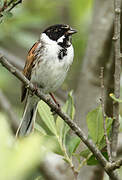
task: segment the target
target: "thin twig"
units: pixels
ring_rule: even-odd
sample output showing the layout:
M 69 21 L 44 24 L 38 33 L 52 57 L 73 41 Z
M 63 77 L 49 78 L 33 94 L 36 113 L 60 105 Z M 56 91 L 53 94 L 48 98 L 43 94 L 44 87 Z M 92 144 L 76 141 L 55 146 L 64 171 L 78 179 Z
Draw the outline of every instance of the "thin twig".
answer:
M 104 169 L 111 179 L 112 180 L 119 180 L 119 178 L 117 174 L 112 171 L 109 171 L 109 170 L 105 168 L 108 167 L 108 163 L 109 163 L 110 166 L 111 163 L 108 162 L 102 154 L 92 141 L 91 139 L 87 138 L 83 131 L 78 127 L 76 123 L 72 121 L 68 115 L 66 114 L 53 103 L 51 99 L 47 98 L 37 87 L 37 90 L 35 91 L 35 87 L 23 74 L 7 61 L 6 58 L 1 55 L 0 56 L 0 63 L 13 74 L 21 81 L 25 84 L 25 85 L 30 91 L 35 92 L 36 95 L 45 102 L 45 103 L 49 105 L 52 110 L 53 110 L 65 121 L 74 132 L 76 135 L 80 137 L 80 138 L 84 143 L 90 150 L 94 155 Z
M 14 7 L 23 2 L 21 1 L 23 0 L 19 0 L 15 2 L 14 0 L 11 0 L 8 4 L 7 1 L 5 1 L 3 6 L 4 7 L 0 8 L 0 17 L 3 17 L 3 14 L 2 14 L 5 10 L 6 12 L 6 10 L 10 12 Z M 9 10 L 7 10 L 7 9 L 8 9 Z
M 121 8 L 120 10 L 121 4 L 121 0 L 114 0 L 114 9 L 115 13 L 114 24 L 114 35 L 113 39 L 114 43 L 115 62 L 115 66 L 114 81 L 114 93 L 116 98 L 119 98 L 120 96 L 120 82 L 121 66 L 121 61 L 120 44 L 120 16 Z M 113 116 L 114 120 L 112 126 L 112 133 L 111 138 L 112 136 L 111 145 L 111 150 L 112 160 L 114 161 L 116 157 L 117 147 L 118 140 L 119 126 L 119 103 L 117 102 L 113 102 Z
M 22 3 L 22 0 L 19 0 L 11 5 L 13 6 L 9 8 L 8 11 L 10 11 L 16 6 L 21 3 Z
M 108 138 L 107 132 L 106 121 L 106 117 L 104 103 L 105 98 L 104 93 L 105 88 L 104 85 L 104 67 L 101 67 L 100 71 L 101 69 L 100 73 L 101 87 L 101 100 L 100 98 L 101 104 L 103 117 L 103 121 L 104 133 L 105 138 L 107 147 L 107 152 L 109 160 L 109 162 L 112 162 L 111 154 L 110 147 L 110 142 Z
M 14 4 L 14 0 L 11 0 L 8 4 L 9 7 L 13 2 Z
M 4 6 L 0 8 L 0 12 L 3 12 L 8 6 L 7 5 L 7 1 L 5 0 L 3 5 Z

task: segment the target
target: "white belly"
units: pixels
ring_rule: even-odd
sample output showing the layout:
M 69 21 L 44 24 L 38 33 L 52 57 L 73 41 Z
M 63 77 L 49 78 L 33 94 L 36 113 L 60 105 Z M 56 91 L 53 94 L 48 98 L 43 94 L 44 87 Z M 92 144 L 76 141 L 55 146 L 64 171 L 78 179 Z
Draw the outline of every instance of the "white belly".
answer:
M 51 46 L 50 45 L 44 50 L 43 54 L 44 53 L 43 59 L 39 59 L 37 60 L 41 62 L 37 64 L 33 69 L 31 77 L 31 81 L 36 84 L 41 88 L 44 93 L 48 93 L 53 92 L 61 86 L 67 74 L 69 68 L 72 63 L 74 54 L 72 44 L 67 50 L 67 56 L 64 56 L 64 58 L 60 60 L 58 59 L 58 55 L 59 49 L 55 49 L 57 48 L 57 44 L 55 47 L 55 45 Z

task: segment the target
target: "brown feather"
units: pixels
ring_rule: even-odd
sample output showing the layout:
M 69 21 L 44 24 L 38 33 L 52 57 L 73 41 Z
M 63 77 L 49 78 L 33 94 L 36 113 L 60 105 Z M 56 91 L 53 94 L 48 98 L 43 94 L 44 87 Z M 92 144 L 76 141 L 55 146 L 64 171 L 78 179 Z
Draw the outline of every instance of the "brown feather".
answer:
M 26 78 L 30 80 L 31 78 L 31 73 L 33 65 L 33 63 L 35 60 L 35 56 L 34 52 L 35 54 L 35 49 L 36 49 L 39 43 L 40 42 L 36 42 L 29 51 L 28 54 L 25 65 L 23 72 L 23 73 L 26 77 Z M 21 96 L 21 102 L 24 101 L 25 97 L 26 97 L 27 89 L 23 83 L 22 86 L 21 93 L 22 91 Z

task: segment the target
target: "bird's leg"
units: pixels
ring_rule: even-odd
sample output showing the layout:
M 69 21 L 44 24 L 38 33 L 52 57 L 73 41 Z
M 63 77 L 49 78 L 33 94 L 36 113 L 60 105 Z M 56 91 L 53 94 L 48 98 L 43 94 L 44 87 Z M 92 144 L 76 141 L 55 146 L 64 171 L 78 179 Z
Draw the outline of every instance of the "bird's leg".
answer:
M 34 85 L 34 89 L 31 94 L 32 96 L 35 95 L 36 91 L 37 93 L 38 87 L 36 83 Z
M 52 93 L 49 93 L 55 103 L 58 107 L 59 109 L 61 107 L 59 103 L 58 103 L 56 99 Z
M 60 110 L 61 108 L 61 107 L 59 103 L 58 103 L 56 99 L 52 93 L 49 93 L 51 97 L 55 103 L 58 107 Z M 55 114 L 55 113 L 51 108 L 51 112 L 53 113 L 54 116 Z

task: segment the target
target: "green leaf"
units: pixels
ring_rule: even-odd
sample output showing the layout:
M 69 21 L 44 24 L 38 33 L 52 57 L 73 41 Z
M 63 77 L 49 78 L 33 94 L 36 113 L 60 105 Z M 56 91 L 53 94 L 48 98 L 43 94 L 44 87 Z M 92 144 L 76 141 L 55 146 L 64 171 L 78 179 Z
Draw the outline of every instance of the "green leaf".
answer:
M 68 99 L 65 105 L 64 106 L 64 111 L 67 112 L 65 113 L 69 115 L 72 120 L 74 119 L 75 111 L 74 103 L 72 93 L 73 95 L 73 91 L 71 91 L 70 93 L 69 91 L 68 98 Z M 66 138 L 68 133 L 70 129 L 70 128 L 64 121 L 63 133 L 62 131 L 63 137 L 62 138 L 64 146 L 66 145 Z
M 122 100 L 118 98 L 117 99 L 113 93 L 110 93 L 109 95 L 115 102 L 122 103 Z
M 100 150 L 101 150 L 106 146 L 106 142 L 105 137 L 104 135 L 103 137 L 99 143 L 98 145 L 97 143 L 97 145 L 99 149 Z
M 78 137 L 71 137 L 71 138 L 68 143 L 67 148 L 69 153 L 69 157 L 70 156 L 74 155 L 72 154 L 75 153 L 76 150 L 80 143 L 80 138 Z
M 104 136 L 104 132 L 103 119 L 102 111 L 101 107 L 99 107 L 97 108 L 92 111 L 88 113 L 87 118 L 87 122 L 89 133 L 89 137 L 92 138 L 93 142 L 97 144 L 99 146 L 97 147 L 102 147 L 106 144 L 105 143 L 103 140 Z M 106 120 L 106 125 L 107 133 L 108 137 L 111 129 L 111 127 L 113 120 L 112 118 L 107 117 Z
M 94 165 L 100 164 L 99 163 L 99 162 L 95 157 L 93 154 L 87 161 L 87 165 L 91 165 L 89 166 Z M 102 152 L 102 154 L 108 161 L 108 157 L 107 152 Z
M 63 142 L 64 140 L 64 144 L 65 146 L 66 136 L 67 134 L 70 129 L 70 127 L 58 116 L 56 120 L 56 125 L 57 131 L 59 135 L 59 136 L 62 140 Z M 63 107 L 63 111 L 69 115 L 72 120 L 74 117 L 75 111 L 73 99 L 72 94 L 73 92 L 71 91 L 70 93 L 69 91 L 68 98 L 65 105 Z
M 52 133 L 52 134 L 56 134 L 56 131 L 54 119 L 51 111 L 50 110 L 49 106 L 44 102 L 42 101 L 40 101 L 38 105 L 38 111 L 40 115 L 41 119 Z
M 41 133 L 43 135 L 47 135 L 46 131 L 37 123 L 35 123 L 35 129 Z
M 8 11 L 4 11 L 3 13 L 2 11 L 2 15 L 5 17 L 3 18 L 10 18 L 14 15 L 12 13 Z
M 89 149 L 86 149 L 84 150 L 80 153 L 80 156 L 82 156 L 83 158 L 87 159 L 87 165 L 96 165 L 99 164 L 98 160 L 95 157 L 91 152 Z M 106 159 L 108 159 L 108 155 L 107 155 L 107 152 L 102 152 L 102 154 Z M 90 156 L 90 157 L 87 157 Z M 91 155 L 90 155 L 91 154 Z M 88 159 L 87 159 L 88 158 Z
M 104 134 L 103 124 L 103 120 L 102 111 L 101 107 L 99 107 L 97 108 L 92 111 L 88 113 L 87 118 L 87 123 L 89 132 L 89 136 L 91 137 L 94 142 L 95 143 L 99 144 L 99 143 L 102 138 Z
M 69 115 L 72 120 L 74 119 L 75 111 L 74 103 L 73 98 L 73 91 L 70 91 L 68 95 L 68 100 L 67 98 L 66 104 L 65 104 L 63 109 L 64 111 L 65 112 Z
M 59 155 L 60 155 L 64 156 L 64 152 L 62 151 L 58 141 L 56 137 L 57 136 L 46 135 L 44 136 L 43 137 L 46 145 L 47 144 L 49 143 L 50 145 L 50 143 L 54 145 L 53 146 L 56 148 L 53 148 L 53 152 Z
M 106 123 L 107 133 L 108 137 L 111 130 L 111 127 L 113 120 L 112 118 L 108 117 L 106 119 Z
M 87 158 L 91 152 L 89 149 L 87 149 L 83 150 L 81 153 L 80 151 L 80 156 L 85 157 L 83 158 Z

